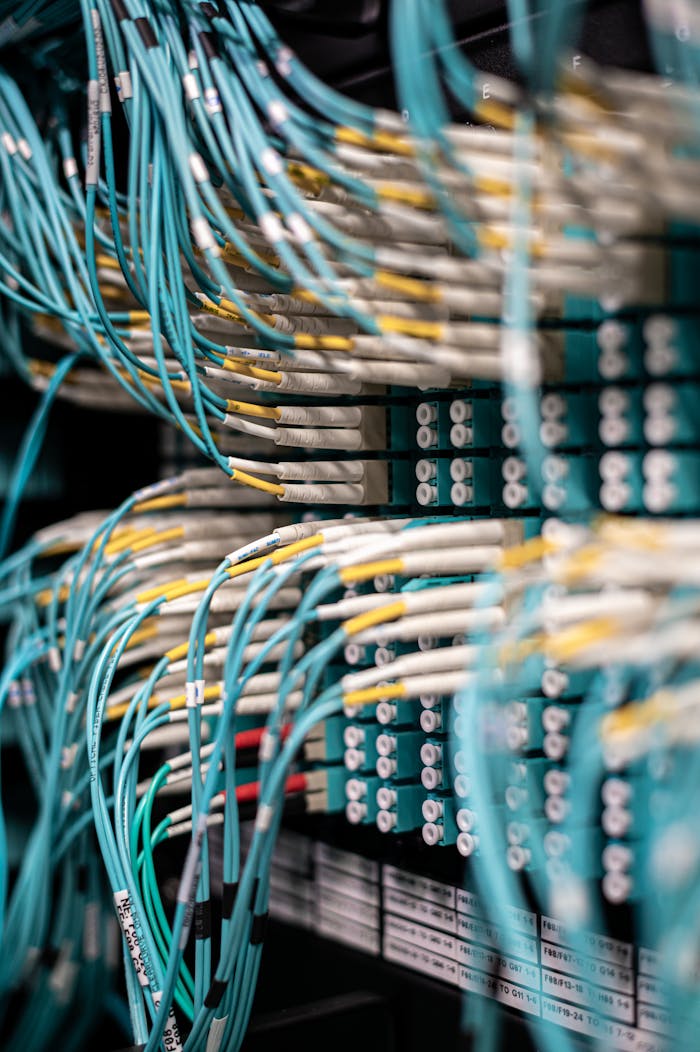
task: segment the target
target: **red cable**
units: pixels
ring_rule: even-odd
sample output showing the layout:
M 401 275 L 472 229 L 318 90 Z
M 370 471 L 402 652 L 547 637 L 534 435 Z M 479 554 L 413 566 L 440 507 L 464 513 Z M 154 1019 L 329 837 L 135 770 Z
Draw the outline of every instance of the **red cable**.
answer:
M 265 727 L 260 727 L 238 732 L 235 737 L 235 744 L 236 750 L 244 750 L 258 747 L 265 732 Z M 291 729 L 291 724 L 287 724 L 282 727 L 280 731 L 280 738 L 283 742 L 288 735 Z
M 236 798 L 238 803 L 256 802 L 259 798 L 260 786 L 260 782 L 257 781 L 240 785 L 236 788 Z M 285 795 L 290 795 L 296 793 L 302 792 L 306 790 L 306 776 L 302 773 L 297 773 L 289 776 L 286 780 L 284 789 Z M 222 791 L 222 796 L 225 796 L 225 791 Z

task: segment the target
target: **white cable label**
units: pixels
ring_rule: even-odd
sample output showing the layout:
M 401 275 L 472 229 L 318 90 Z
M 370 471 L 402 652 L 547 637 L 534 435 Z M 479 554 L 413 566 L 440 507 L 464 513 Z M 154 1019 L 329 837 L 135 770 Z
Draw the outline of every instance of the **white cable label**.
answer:
M 284 78 L 288 77 L 291 73 L 291 62 L 295 57 L 294 53 L 290 48 L 283 46 L 278 51 L 275 63 L 276 68 L 279 75 Z
M 135 924 L 132 911 L 132 907 L 128 890 L 122 889 L 113 894 L 117 915 L 138 980 L 139 984 L 144 987 L 149 985 L 148 979 Z
M 69 157 L 64 160 L 63 165 L 63 170 L 66 181 L 78 174 L 78 166 L 74 157 Z
M 255 821 L 255 831 L 265 833 L 269 829 L 274 813 L 274 808 L 268 804 L 260 804 L 257 810 Z
M 259 758 L 260 762 L 265 763 L 273 759 L 276 747 L 276 740 L 275 736 L 266 731 L 261 738 L 259 748 Z
M 220 1018 L 214 1018 L 211 1023 L 205 1052 L 218 1052 L 222 1041 L 226 1025 L 228 1020 L 228 1015 Z
M 285 240 L 284 229 L 281 222 L 275 213 L 268 211 L 260 216 L 258 220 L 259 227 L 265 238 L 273 244 Z
M 280 174 L 283 170 L 283 165 L 281 157 L 272 147 L 265 148 L 260 156 L 261 165 L 268 174 L 274 176 Z
M 17 146 L 14 139 L 10 133 L 6 131 L 1 135 L 2 142 L 8 154 L 12 157 L 17 151 Z
M 168 1052 L 182 1052 L 182 1045 L 176 1020 L 171 1006 L 162 1038 L 163 1047 Z M 155 991 L 152 996 L 153 1003 L 157 1013 L 160 1006 L 162 998 L 162 991 Z
M 268 104 L 267 112 L 271 123 L 274 127 L 278 128 L 288 119 L 289 115 L 287 108 L 282 101 L 275 99 Z
M 204 217 L 199 216 L 194 218 L 191 222 L 192 233 L 196 243 L 201 250 L 208 250 L 217 256 L 221 253 L 215 240 L 208 223 Z
M 306 244 L 312 240 L 312 231 L 306 220 L 298 213 L 295 212 L 288 215 L 287 220 L 287 225 L 293 235 L 299 243 Z
M 115 78 L 115 82 L 120 100 L 122 103 L 126 100 L 133 97 L 133 90 L 131 77 L 129 71 L 123 70 Z
M 111 113 L 111 103 L 103 37 L 101 20 L 98 12 L 93 8 L 91 12 L 94 34 L 98 75 L 100 111 L 102 113 Z
M 196 78 L 193 73 L 189 72 L 182 77 L 182 82 L 186 97 L 190 102 L 200 98 L 200 93 Z
M 213 87 L 209 87 L 205 89 L 204 95 L 205 107 L 210 116 L 223 111 L 223 109 L 218 91 Z
M 87 157 L 85 183 L 87 187 L 97 186 L 99 175 L 100 133 L 99 119 L 100 91 L 98 82 L 91 79 L 88 83 L 87 97 L 88 102 L 87 137 Z
M 208 181 L 209 175 L 203 159 L 198 153 L 194 152 L 189 155 L 189 164 L 193 177 L 198 184 L 200 184 Z

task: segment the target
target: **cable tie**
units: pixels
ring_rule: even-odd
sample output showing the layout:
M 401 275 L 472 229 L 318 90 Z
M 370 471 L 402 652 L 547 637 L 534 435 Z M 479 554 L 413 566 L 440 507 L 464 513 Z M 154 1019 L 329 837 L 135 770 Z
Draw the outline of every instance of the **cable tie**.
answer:
M 139 17 L 134 20 L 134 24 L 138 30 L 144 45 L 148 50 L 152 49 L 158 46 L 158 41 L 152 26 L 148 19 L 144 17 Z
M 204 1005 L 206 1008 L 215 1009 L 220 1003 L 226 990 L 227 982 L 215 979 L 212 982 L 204 1000 Z
M 250 944 L 254 946 L 262 944 L 265 937 L 270 912 L 266 911 L 262 914 L 254 914 L 250 937 Z
M 238 889 L 238 881 L 234 882 L 223 882 L 222 903 L 222 919 L 228 919 L 232 916 Z
M 115 16 L 119 22 L 130 20 L 129 14 L 123 0 L 111 0 L 113 9 Z

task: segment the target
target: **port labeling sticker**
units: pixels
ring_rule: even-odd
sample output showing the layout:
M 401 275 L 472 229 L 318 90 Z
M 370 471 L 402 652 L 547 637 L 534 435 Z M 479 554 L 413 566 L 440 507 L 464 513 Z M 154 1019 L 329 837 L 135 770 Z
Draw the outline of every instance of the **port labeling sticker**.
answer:
M 315 929 L 317 933 L 363 951 L 373 956 L 378 956 L 380 952 L 379 932 L 352 921 L 347 921 L 341 916 L 326 910 L 321 907 L 315 923 Z
M 379 886 L 362 878 L 347 874 L 328 868 L 324 865 L 316 865 L 316 880 L 319 885 L 327 886 L 341 894 L 351 897 L 373 906 L 379 906 L 380 902 Z
M 407 942 L 414 943 L 441 955 L 456 960 L 457 948 L 457 941 L 454 936 L 429 928 L 405 918 L 388 915 L 385 919 L 384 929 L 385 935 L 392 935 Z
M 456 890 L 453 886 L 448 885 L 409 873 L 404 872 L 393 866 L 383 866 L 383 883 L 385 887 L 404 891 L 419 898 L 423 898 L 452 910 L 455 908 Z
M 671 1030 L 671 1025 L 670 1014 L 665 1009 L 641 1003 L 638 1007 L 638 1014 L 637 1023 L 639 1028 L 652 1031 L 661 1034 L 668 1034 Z
M 532 991 L 494 976 L 490 976 L 464 966 L 459 967 L 459 984 L 462 989 L 477 993 L 494 998 L 502 1003 L 533 1015 L 540 1015 L 540 995 Z
M 647 948 L 639 947 L 639 954 L 638 971 L 642 973 L 653 976 L 660 977 L 662 973 L 659 953 Z
M 316 891 L 318 902 L 325 909 L 330 910 L 350 920 L 354 920 L 366 926 L 377 929 L 380 925 L 380 913 L 379 908 L 345 896 L 332 887 L 320 886 Z
M 311 905 L 303 900 L 271 888 L 269 899 L 269 911 L 274 918 L 300 927 L 309 928 L 313 926 L 313 909 Z
M 540 969 L 535 965 L 504 956 L 496 950 L 491 950 L 473 943 L 457 940 L 457 958 L 459 962 L 469 968 L 474 968 L 492 975 L 499 976 L 505 980 L 540 990 Z
M 379 864 L 374 861 L 353 853 L 340 850 L 320 841 L 315 841 L 313 853 L 316 863 L 329 865 L 348 873 L 376 883 L 379 878 Z
M 481 916 L 481 908 L 480 901 L 476 895 L 463 889 L 457 889 L 456 894 L 456 907 L 459 912 L 466 913 L 475 916 Z
M 316 896 L 316 890 L 313 882 L 297 873 L 278 867 L 273 867 L 270 874 L 270 887 L 290 894 L 309 903 L 314 903 Z
M 507 945 L 504 947 L 504 938 L 499 928 L 485 921 L 475 919 L 467 915 L 457 915 L 457 932 L 459 936 L 468 940 L 483 943 L 487 945 L 507 948 L 509 955 L 520 957 L 534 964 L 538 964 L 537 940 L 514 932 L 508 932 Z
M 669 1045 L 665 1038 L 658 1035 L 643 1031 L 638 1029 L 636 1032 L 635 1052 L 670 1052 Z
M 550 1022 L 587 1035 L 594 1035 L 617 1048 L 631 1052 L 637 1052 L 637 1031 L 633 1028 L 604 1018 L 586 1008 L 581 1008 L 542 995 L 542 1018 Z
M 633 976 L 631 970 L 578 954 L 572 950 L 542 941 L 541 945 L 542 963 L 552 969 L 572 975 L 583 976 L 592 982 L 623 993 L 634 993 Z
M 632 945 L 606 936 L 583 932 L 571 935 L 560 922 L 542 914 L 541 921 L 541 935 L 543 940 L 563 946 L 572 947 L 583 946 L 588 954 L 606 961 L 628 967 L 632 967 Z
M 662 982 L 647 975 L 638 975 L 637 980 L 637 996 L 638 1000 L 646 1003 L 663 1006 L 666 1002 L 665 992 Z
M 458 966 L 454 961 L 428 951 L 422 948 L 385 934 L 383 946 L 384 959 L 405 965 L 405 966 L 437 979 L 454 985 L 458 985 Z
M 595 987 L 583 979 L 567 975 L 563 975 L 543 968 L 542 973 L 542 988 L 543 992 L 581 1005 L 599 1010 L 604 1014 L 627 1023 L 634 1023 L 634 999 L 627 995 L 607 989 Z
M 510 925 L 514 929 L 537 938 L 538 932 L 537 915 L 530 911 L 514 907 L 507 907 L 505 911 Z M 456 889 L 456 908 L 458 912 L 477 917 L 482 917 L 481 903 L 477 895 L 463 889 Z
M 456 932 L 457 924 L 456 915 L 453 910 L 445 909 L 435 904 L 392 889 L 384 888 L 384 908 L 388 911 L 412 918 L 431 927 L 452 933 Z

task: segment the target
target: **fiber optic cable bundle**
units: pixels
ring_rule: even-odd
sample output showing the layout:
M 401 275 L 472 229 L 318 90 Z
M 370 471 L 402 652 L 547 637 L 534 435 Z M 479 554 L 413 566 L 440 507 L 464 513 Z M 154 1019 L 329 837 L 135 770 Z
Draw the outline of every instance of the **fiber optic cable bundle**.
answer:
M 116 911 L 125 940 L 127 989 L 135 1039 L 153 1047 L 238 1047 L 245 1032 L 260 956 L 274 836 L 286 805 L 309 811 L 340 811 L 345 805 L 345 768 L 325 752 L 329 721 L 387 695 L 409 703 L 430 689 L 452 690 L 462 681 L 465 647 L 435 651 L 431 661 L 399 661 L 391 691 L 363 672 L 334 678 L 331 661 L 352 639 L 363 639 L 384 625 L 403 627 L 408 640 L 425 616 L 453 618 L 467 632 L 473 620 L 463 611 L 470 584 L 439 585 L 445 574 L 466 576 L 497 565 L 521 534 L 516 523 L 353 519 L 284 525 L 274 512 L 242 515 L 226 504 L 214 529 L 207 509 L 222 505 L 222 490 L 209 488 L 211 470 L 205 469 L 140 490 L 108 516 L 85 515 L 43 531 L 2 565 L 4 610 L 11 612 L 11 654 L 2 677 L 2 693 L 40 806 L 10 892 L 6 856 L 3 874 L 3 988 L 6 996 L 27 982 L 33 991 L 6 1047 L 18 1047 L 34 1024 L 35 998 L 49 998 L 42 1030 L 30 1039 L 30 1047 L 44 1047 L 83 995 L 83 983 L 106 994 L 115 987 L 107 933 Z M 213 960 L 206 832 L 218 824 L 224 831 L 223 894 L 218 961 Z M 174 919 L 166 917 L 157 878 L 157 845 L 177 839 L 187 844 Z M 391 595 L 369 591 L 352 601 L 329 602 L 346 585 L 371 581 L 383 570 L 420 578 L 420 588 Z M 255 807 L 254 836 L 244 861 L 240 858 L 240 822 Z M 194 916 L 196 931 L 193 973 L 182 958 Z M 192 1029 L 184 1045 L 171 1005 Z M 307 630 L 316 623 L 328 629 L 313 645 Z M 200 495 L 191 511 L 182 510 L 183 493 Z M 51 574 L 36 569 L 65 555 L 65 561 Z M 494 623 L 486 610 L 474 627 Z M 244 542 L 225 555 L 231 537 Z M 172 796 L 190 801 L 173 807 Z M 103 863 L 112 895 L 104 888 Z M 167 745 L 171 758 L 158 760 Z M 261 537 L 243 538 L 253 528 Z
M 439 388 L 476 381 L 559 379 L 573 354 L 585 372 L 593 354 L 566 327 L 604 298 L 613 309 L 655 303 L 666 254 L 656 231 L 665 220 L 692 222 L 698 218 L 697 163 L 680 153 L 693 139 L 692 94 L 674 83 L 659 97 L 651 79 L 578 65 L 551 97 L 543 93 L 529 116 L 512 84 L 479 74 L 456 48 L 442 3 L 396 3 L 392 28 L 398 92 L 410 120 L 346 100 L 318 82 L 281 41 L 258 5 L 233 1 L 218 8 L 209 4 L 143 11 L 136 5 L 83 4 L 81 11 L 87 69 L 87 143 L 81 152 L 62 100 L 46 100 L 46 127 L 36 126 L 29 99 L 6 73 L 3 77 L 2 152 L 5 192 L 3 239 L 4 345 L 19 370 L 39 389 L 49 384 L 56 364 L 24 356 L 19 317 L 59 347 L 78 354 L 60 394 L 92 405 L 120 405 L 127 398 L 177 424 L 204 455 L 245 484 L 254 484 L 226 455 L 240 433 L 280 446 L 349 451 L 375 450 L 380 442 L 366 399 L 384 386 Z M 52 6 L 28 18 L 6 17 L 3 39 L 21 47 L 56 26 L 57 11 Z M 450 124 L 450 101 L 502 130 Z M 26 52 L 39 65 L 61 61 L 40 48 Z M 545 86 L 555 83 L 558 53 L 550 53 Z M 221 428 L 234 431 L 222 449 Z M 507 344 L 499 321 L 508 315 Z M 299 395 L 321 404 L 298 406 Z M 652 125 L 656 149 L 646 149 Z
M 455 745 L 463 778 L 460 806 L 468 809 L 479 847 L 472 866 L 492 919 L 503 923 L 504 953 L 511 952 L 517 933 L 506 919 L 515 907 L 533 908 L 565 924 L 574 953 L 591 954 L 590 932 L 620 934 L 608 926 L 625 903 L 631 911 L 636 940 L 658 956 L 670 1026 L 669 1047 L 692 1048 L 697 1021 L 695 898 L 698 882 L 698 852 L 693 823 L 697 745 L 697 587 L 694 557 L 699 535 L 697 520 L 664 521 L 605 519 L 593 529 L 550 520 L 543 537 L 526 542 L 497 584 L 510 616 L 482 649 L 477 669 L 458 695 Z M 537 1039 L 543 1048 L 568 1048 L 565 1036 L 537 1019 Z M 615 1039 L 611 1028 L 601 1024 L 601 1040 Z M 590 987 L 588 1004 L 595 1009 L 595 987 Z

